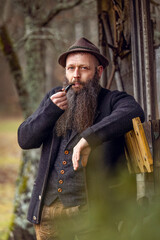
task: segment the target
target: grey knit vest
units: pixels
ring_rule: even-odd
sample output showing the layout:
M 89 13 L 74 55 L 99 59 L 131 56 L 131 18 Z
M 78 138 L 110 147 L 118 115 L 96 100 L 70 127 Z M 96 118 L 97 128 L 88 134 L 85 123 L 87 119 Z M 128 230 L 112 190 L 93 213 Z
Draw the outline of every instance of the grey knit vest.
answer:
M 77 136 L 73 139 L 71 144 L 67 144 L 69 143 L 69 135 L 68 135 L 64 138 L 62 138 L 57 157 L 56 161 L 49 177 L 46 193 L 44 201 L 44 204 L 49 206 L 49 205 L 55 201 L 55 199 L 59 198 L 65 207 L 70 207 L 79 205 L 83 205 L 87 203 L 86 185 L 85 174 L 85 169 L 81 166 L 81 162 L 77 171 L 73 170 L 72 158 L 73 148 L 79 140 L 81 136 L 75 135 Z

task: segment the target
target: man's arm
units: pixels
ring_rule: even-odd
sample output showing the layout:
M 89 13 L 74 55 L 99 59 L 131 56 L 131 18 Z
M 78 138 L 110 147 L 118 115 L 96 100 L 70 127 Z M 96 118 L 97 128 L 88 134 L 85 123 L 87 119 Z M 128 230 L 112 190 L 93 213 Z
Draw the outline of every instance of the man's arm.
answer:
M 105 117 L 100 121 L 88 128 L 81 134 L 82 138 L 74 148 L 73 151 L 72 160 L 74 169 L 77 170 L 78 163 L 80 159 L 80 158 L 84 159 L 85 164 L 84 165 L 86 166 L 89 155 L 91 150 L 102 143 L 113 139 L 119 137 L 123 135 L 127 132 L 132 129 L 132 119 L 136 117 L 140 117 L 142 122 L 144 121 L 144 113 L 142 109 L 138 103 L 137 103 L 133 97 L 123 92 L 120 92 L 116 91 L 113 96 L 112 100 L 110 103 L 112 106 L 112 110 L 111 114 Z
M 46 95 L 44 99 L 42 101 L 38 109 L 28 118 L 21 124 L 18 130 L 18 141 L 21 148 L 26 149 L 37 148 L 41 146 L 41 145 L 53 130 L 53 128 L 56 122 L 61 115 L 67 107 L 65 92 L 57 92 L 56 94 L 54 89 L 53 91 Z
M 104 142 L 112 140 L 119 137 L 123 135 L 127 132 L 133 129 L 132 119 L 137 117 L 141 117 L 140 118 L 143 123 L 144 119 L 144 113 L 141 107 L 135 100 L 132 96 L 124 92 L 120 92 L 116 91 L 113 94 L 111 101 L 108 103 L 103 104 L 103 108 L 105 108 L 109 103 L 111 106 L 111 112 L 109 115 L 105 116 L 98 122 L 94 124 L 83 132 L 81 133 L 81 137 L 86 139 L 86 140 L 92 149 L 96 147 Z
M 61 109 L 64 110 L 66 110 L 68 106 L 67 100 L 66 93 L 65 91 L 60 91 L 54 94 L 50 97 L 51 101 Z

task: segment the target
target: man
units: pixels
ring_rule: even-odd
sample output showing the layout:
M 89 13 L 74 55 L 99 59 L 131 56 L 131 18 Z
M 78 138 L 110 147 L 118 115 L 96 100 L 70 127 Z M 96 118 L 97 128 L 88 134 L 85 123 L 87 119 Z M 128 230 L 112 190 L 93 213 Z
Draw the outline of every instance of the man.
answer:
M 64 53 L 59 58 L 59 64 L 65 68 L 65 76 L 64 87 L 70 84 L 74 84 L 67 93 L 60 88 L 52 89 L 44 98 L 36 112 L 31 115 L 28 119 L 21 124 L 18 131 L 18 135 L 19 145 L 24 149 L 37 148 L 43 145 L 39 168 L 33 191 L 28 214 L 28 220 L 34 224 L 38 240 L 63 238 L 63 232 L 58 226 L 57 222 L 62 223 L 63 219 L 67 219 L 71 224 L 69 234 L 69 239 L 74 239 L 74 235 L 78 235 L 78 239 L 86 239 L 88 228 L 86 216 L 88 200 L 88 189 L 94 187 L 91 179 L 86 179 L 86 170 L 90 165 L 93 173 L 101 166 L 100 170 L 105 166 L 110 169 L 114 169 L 122 152 L 123 141 L 121 141 L 125 133 L 132 129 L 132 119 L 139 116 L 143 122 L 144 114 L 142 109 L 133 97 L 124 92 L 114 91 L 113 92 L 103 88 L 98 84 L 104 68 L 108 65 L 108 60 L 102 55 L 97 47 L 85 38 L 82 38 L 77 41 Z

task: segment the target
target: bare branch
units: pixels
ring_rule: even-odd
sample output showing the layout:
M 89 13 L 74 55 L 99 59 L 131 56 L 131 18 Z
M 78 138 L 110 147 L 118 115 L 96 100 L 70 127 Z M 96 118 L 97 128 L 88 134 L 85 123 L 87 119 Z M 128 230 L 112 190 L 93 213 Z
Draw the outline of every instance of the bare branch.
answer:
M 24 14 L 25 16 L 29 16 L 33 19 L 37 19 L 37 18 L 41 12 L 42 11 L 43 11 L 45 3 L 45 0 L 12 0 L 13 3 L 15 7 L 20 9 Z
M 72 8 L 76 6 L 82 2 L 82 0 L 77 0 L 69 2 L 68 1 L 60 3 L 58 3 L 54 9 L 50 11 L 50 12 L 46 18 L 42 23 L 41 26 L 43 26 L 43 27 L 47 25 L 60 11 L 66 10 Z
M 11 72 L 13 74 L 14 78 L 15 85 L 18 92 L 18 94 L 20 98 L 20 103 L 23 111 L 25 111 L 27 108 L 27 103 L 26 98 L 28 97 L 28 93 L 26 90 L 23 80 L 22 70 L 17 56 L 13 48 L 13 45 L 10 39 L 5 26 L 1 26 L 0 29 L 0 48 L 3 53 L 6 57 L 7 61 L 8 61 Z M 23 99 L 25 99 L 26 100 L 24 102 Z M 24 97 L 25 95 L 25 98 Z

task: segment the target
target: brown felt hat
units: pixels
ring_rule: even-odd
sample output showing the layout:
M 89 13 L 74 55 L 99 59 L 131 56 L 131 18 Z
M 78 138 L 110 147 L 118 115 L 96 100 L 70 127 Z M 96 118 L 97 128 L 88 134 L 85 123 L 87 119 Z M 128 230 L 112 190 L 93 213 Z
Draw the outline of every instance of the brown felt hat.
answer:
M 105 68 L 109 63 L 107 58 L 101 54 L 99 49 L 91 42 L 85 38 L 81 38 L 75 42 L 66 52 L 61 55 L 60 56 L 58 60 L 59 64 L 64 67 L 66 66 L 66 60 L 67 56 L 71 53 L 78 52 L 86 52 L 91 54 L 95 56 L 98 60 L 101 65 Z

